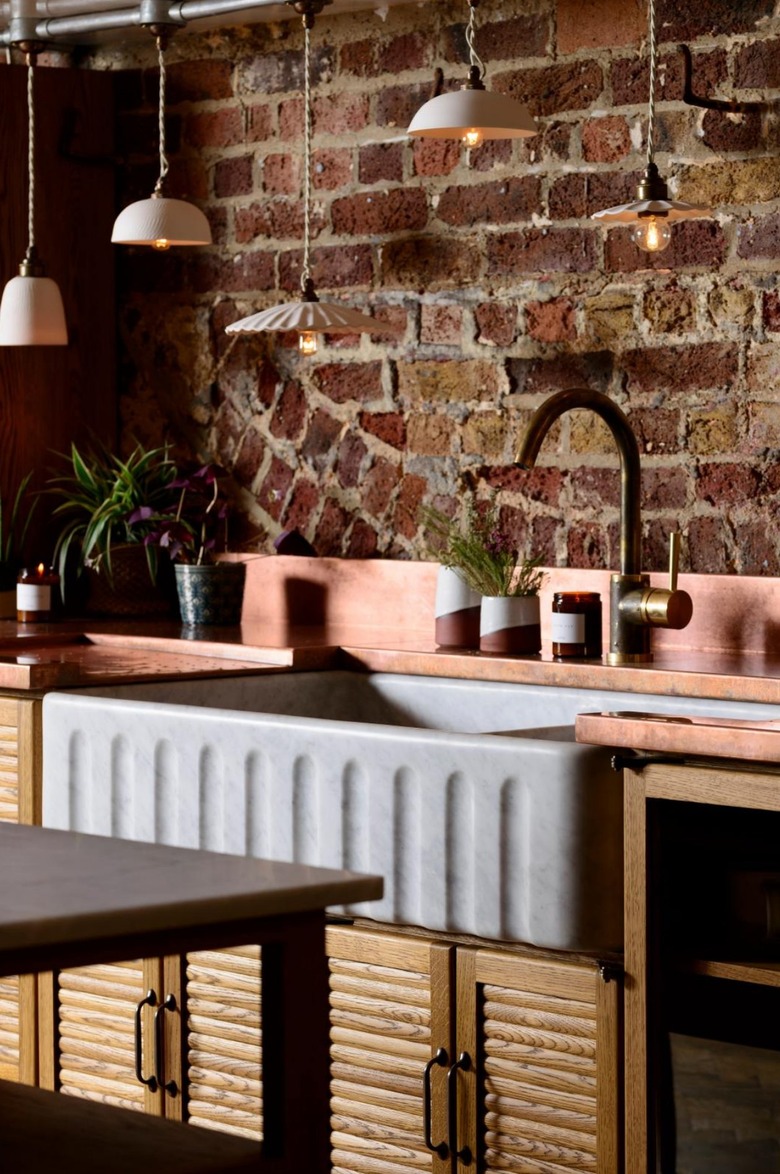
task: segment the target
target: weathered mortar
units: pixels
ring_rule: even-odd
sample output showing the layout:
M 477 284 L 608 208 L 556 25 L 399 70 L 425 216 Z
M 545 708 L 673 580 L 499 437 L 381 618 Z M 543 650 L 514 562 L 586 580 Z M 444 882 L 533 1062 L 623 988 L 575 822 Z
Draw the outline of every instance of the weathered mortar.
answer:
M 506 525 L 553 564 L 616 565 L 617 457 L 598 419 L 582 412 L 565 419 L 542 451 L 541 469 L 527 474 L 511 469 L 512 453 L 531 410 L 555 389 L 585 384 L 609 392 L 630 416 L 643 448 L 646 567 L 661 569 L 670 528 L 688 531 L 683 563 L 697 571 L 779 575 L 780 313 L 775 274 L 780 250 L 780 174 L 776 118 L 705 113 L 683 105 L 680 39 L 693 47 L 696 88 L 724 97 L 777 97 L 780 26 L 769 0 L 708 0 L 695 6 L 660 2 L 659 166 L 681 198 L 715 200 L 715 218 L 677 225 L 669 251 L 649 261 L 618 227 L 606 237 L 587 215 L 630 196 L 640 167 L 646 116 L 645 7 L 629 0 L 487 0 L 479 7 L 479 44 L 489 64 L 489 84 L 528 101 L 542 124 L 537 140 L 488 144 L 472 153 L 444 143 L 412 143 L 403 135 L 407 121 L 428 95 L 436 64 L 453 83 L 463 75 L 465 0 L 435 0 L 391 9 L 385 22 L 373 14 L 320 18 L 315 31 L 314 271 L 320 291 L 405 326 L 399 341 L 367 336 L 335 340 L 311 360 L 300 360 L 290 338 L 227 339 L 224 324 L 295 293 L 301 264 L 302 61 L 298 22 L 176 38 L 170 48 L 169 121 L 174 144 L 170 190 L 202 201 L 215 227 L 213 248 L 178 254 L 127 253 L 119 270 L 126 430 L 157 441 L 165 431 L 231 470 L 248 517 L 269 536 L 296 524 L 323 554 L 424 556 L 415 514 L 422 499 L 456 510 L 467 488 L 497 493 Z M 140 46 L 136 62 L 102 50 L 94 66 L 125 69 L 120 126 L 127 158 L 124 199 L 149 192 L 154 172 L 156 75 L 150 46 Z

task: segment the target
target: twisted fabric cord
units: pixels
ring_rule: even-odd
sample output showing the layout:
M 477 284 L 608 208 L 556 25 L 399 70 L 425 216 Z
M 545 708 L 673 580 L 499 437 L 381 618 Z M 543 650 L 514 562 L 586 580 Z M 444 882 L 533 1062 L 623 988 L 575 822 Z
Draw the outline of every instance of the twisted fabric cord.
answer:
M 304 236 L 303 265 L 301 275 L 301 288 L 305 291 L 307 283 L 311 277 L 310 258 L 310 217 L 312 186 L 311 163 L 311 145 L 313 129 L 313 115 L 311 105 L 311 39 L 308 24 L 304 23 L 305 37 L 304 75 L 304 113 L 305 117 L 304 138 Z
M 35 135 L 33 89 L 33 68 L 32 60 L 28 59 L 27 88 L 28 124 L 28 253 L 35 247 L 34 220 L 34 195 L 35 177 L 34 154 L 34 139 Z
M 655 0 L 649 0 L 649 62 L 650 66 L 649 73 L 649 100 L 647 142 L 647 165 L 653 164 L 655 128 L 655 103 L 657 60 L 657 38 L 655 14 Z
M 469 21 L 466 30 L 466 39 L 470 57 L 470 65 L 479 69 L 480 78 L 484 77 L 485 71 L 485 66 L 477 52 L 475 42 L 476 33 L 475 14 L 475 5 L 470 3 L 470 10 Z
M 153 194 L 158 196 L 162 195 L 163 182 L 169 170 L 169 166 L 165 150 L 165 96 L 166 76 L 162 38 L 158 36 L 156 42 L 158 52 L 159 74 L 159 93 L 158 126 L 160 169 L 158 178 L 155 185 Z

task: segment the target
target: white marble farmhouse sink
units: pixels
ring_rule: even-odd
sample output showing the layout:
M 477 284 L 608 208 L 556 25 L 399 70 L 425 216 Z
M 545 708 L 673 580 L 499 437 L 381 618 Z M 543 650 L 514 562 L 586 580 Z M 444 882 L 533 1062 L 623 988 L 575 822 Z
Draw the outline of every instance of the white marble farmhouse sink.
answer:
M 53 827 L 380 873 L 386 878 L 384 900 L 343 910 L 381 920 L 572 950 L 608 950 L 622 945 L 622 787 L 606 750 L 576 745 L 572 731 L 575 713 L 608 709 L 743 717 L 780 717 L 780 707 L 422 677 L 333 671 L 138 685 L 48 694 L 44 701 L 44 823 Z

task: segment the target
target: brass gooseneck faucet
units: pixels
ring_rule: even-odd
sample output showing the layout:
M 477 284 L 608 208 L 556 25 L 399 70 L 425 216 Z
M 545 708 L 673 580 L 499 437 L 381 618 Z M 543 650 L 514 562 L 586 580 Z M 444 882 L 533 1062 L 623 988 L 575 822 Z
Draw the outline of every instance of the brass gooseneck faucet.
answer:
M 652 627 L 685 628 L 690 621 L 693 610 L 692 600 L 686 592 L 677 589 L 677 569 L 679 554 L 679 534 L 672 534 L 670 556 L 670 581 L 668 589 L 652 589 L 648 575 L 641 572 L 641 524 L 640 509 L 641 471 L 638 444 L 625 414 L 608 396 L 590 389 L 574 389 L 555 393 L 538 408 L 531 419 L 515 460 L 516 465 L 528 469 L 534 466 L 543 441 L 554 422 L 567 411 L 585 407 L 601 417 L 610 429 L 619 451 L 621 484 L 620 507 L 620 572 L 612 575 L 610 591 L 610 648 L 606 662 L 615 665 L 652 661 L 650 638 Z

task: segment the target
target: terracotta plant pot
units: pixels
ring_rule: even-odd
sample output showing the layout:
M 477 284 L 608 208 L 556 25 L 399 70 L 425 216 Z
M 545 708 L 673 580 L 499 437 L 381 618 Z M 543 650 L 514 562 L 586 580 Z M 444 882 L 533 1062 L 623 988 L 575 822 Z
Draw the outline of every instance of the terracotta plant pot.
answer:
M 475 649 L 479 647 L 480 595 L 468 587 L 455 569 L 441 566 L 438 572 L 435 605 L 435 640 L 438 647 Z
M 182 623 L 188 626 L 209 625 L 240 625 L 247 564 L 240 562 L 222 562 L 198 566 L 179 564 L 175 565 L 176 581 Z
M 483 597 L 481 605 L 480 626 L 480 651 L 493 654 L 528 655 L 541 652 L 541 631 L 539 597 L 533 596 Z

